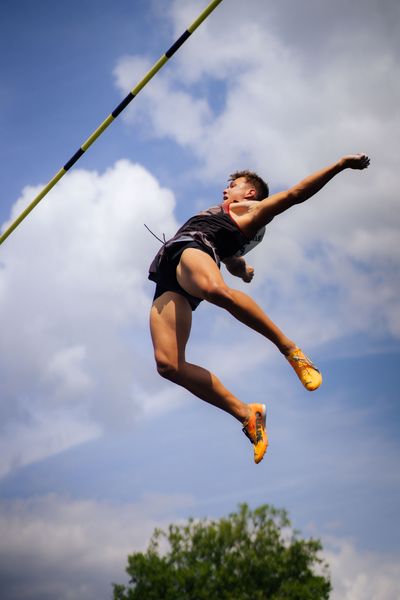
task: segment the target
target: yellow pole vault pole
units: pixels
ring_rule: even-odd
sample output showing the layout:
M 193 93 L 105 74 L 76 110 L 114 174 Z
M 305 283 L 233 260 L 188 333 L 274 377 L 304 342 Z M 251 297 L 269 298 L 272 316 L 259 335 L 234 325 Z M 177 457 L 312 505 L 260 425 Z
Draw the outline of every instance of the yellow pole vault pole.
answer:
M 89 137 L 80 147 L 77 151 L 56 174 L 34 199 L 3 233 L 0 237 L 0 245 L 4 242 L 15 229 L 66 173 L 79 159 L 93 143 L 118 116 L 172 56 L 208 16 L 223 0 L 213 0 L 198 17 L 164 54 L 158 60 L 143 78 L 129 93 L 114 110 Z

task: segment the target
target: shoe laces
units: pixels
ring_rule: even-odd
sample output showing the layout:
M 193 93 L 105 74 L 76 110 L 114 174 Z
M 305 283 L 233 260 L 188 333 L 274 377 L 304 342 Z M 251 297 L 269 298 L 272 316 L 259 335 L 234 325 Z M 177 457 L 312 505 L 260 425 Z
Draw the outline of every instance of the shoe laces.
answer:
M 302 356 L 298 356 L 294 355 L 290 357 L 290 360 L 292 360 L 296 362 L 299 366 L 301 368 L 309 369 L 310 368 L 318 372 L 319 372 L 319 369 L 315 366 L 310 358 L 301 351 Z
M 263 437 L 262 435 L 263 425 L 263 421 L 262 416 L 260 412 L 256 412 L 256 441 L 258 442 L 262 441 Z
M 253 445 L 254 444 L 255 444 L 261 441 L 262 441 L 263 437 L 262 432 L 263 434 L 263 420 L 261 412 L 257 411 L 255 414 L 255 441 L 249 432 L 247 428 L 248 424 L 242 429 L 243 432 Z

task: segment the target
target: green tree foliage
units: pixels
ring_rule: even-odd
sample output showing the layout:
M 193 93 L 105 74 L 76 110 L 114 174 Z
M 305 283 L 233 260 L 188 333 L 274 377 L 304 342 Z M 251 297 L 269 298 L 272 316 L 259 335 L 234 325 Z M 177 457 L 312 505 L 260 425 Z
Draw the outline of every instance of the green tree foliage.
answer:
M 170 525 L 167 533 L 161 530 L 155 530 L 146 553 L 135 553 L 128 556 L 127 572 L 130 577 L 130 586 L 114 584 L 114 600 L 324 600 L 329 598 L 331 587 L 326 565 L 318 555 L 322 548 L 320 541 L 313 539 L 303 540 L 292 529 L 286 511 L 265 505 L 253 510 L 243 503 L 237 512 L 217 521 L 197 521 L 190 519 L 186 525 Z

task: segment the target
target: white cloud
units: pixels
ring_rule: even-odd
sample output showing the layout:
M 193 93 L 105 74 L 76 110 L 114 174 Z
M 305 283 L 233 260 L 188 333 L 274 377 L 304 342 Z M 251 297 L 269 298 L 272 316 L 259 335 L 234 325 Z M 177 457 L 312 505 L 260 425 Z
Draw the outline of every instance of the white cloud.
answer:
M 154 136 L 173 136 L 176 142 L 184 146 L 192 147 L 194 140 L 201 138 L 204 127 L 212 114 L 206 101 L 202 99 L 196 99 L 184 91 L 175 89 L 165 77 L 159 76 L 151 81 L 151 85 L 142 93 L 146 98 L 146 102 L 138 102 L 132 110 L 128 110 L 124 117 L 126 121 L 136 126 L 146 122 L 146 130 L 149 125 Z M 141 57 L 124 57 L 118 63 L 114 72 L 117 86 L 124 90 L 129 89 L 133 81 L 139 81 L 151 66 L 151 61 Z M 152 118 L 148 118 L 149 112 Z
M 332 577 L 333 590 L 332 600 L 378 600 L 387 600 L 400 597 L 400 558 L 393 556 L 384 556 L 371 552 L 359 552 L 350 540 L 340 539 L 331 539 L 328 543 L 328 549 L 323 553 L 329 563 Z
M 146 397 L 151 396 L 153 410 L 157 409 L 157 397 L 162 404 L 161 384 L 154 375 L 151 345 L 146 326 L 153 285 L 147 281 L 148 265 L 159 246 L 143 226 L 144 222 L 156 231 L 174 232 L 177 226 L 173 216 L 174 198 L 170 191 L 161 187 L 155 178 L 140 165 L 121 160 L 102 174 L 77 170 L 65 177 L 44 201 L 13 234 L 2 248 L 0 275 L 0 311 L 7 316 L 2 325 L 0 374 L 2 447 L 0 471 L 3 475 L 10 467 L 22 465 L 91 438 L 104 429 L 131 426 L 135 418 L 142 413 Z M 27 187 L 13 207 L 11 218 L 15 218 L 41 188 Z
M 56 382 L 56 386 L 57 394 L 67 397 L 84 394 L 94 386 L 94 382 L 85 371 L 84 363 L 87 353 L 85 347 L 81 345 L 62 349 L 53 356 L 48 364 L 44 375 L 44 379 Z

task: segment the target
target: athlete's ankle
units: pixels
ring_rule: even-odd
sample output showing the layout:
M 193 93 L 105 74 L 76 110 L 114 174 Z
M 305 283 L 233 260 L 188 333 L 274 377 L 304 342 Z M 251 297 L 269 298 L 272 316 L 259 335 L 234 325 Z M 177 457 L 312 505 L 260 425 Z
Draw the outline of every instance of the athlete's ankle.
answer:
M 252 414 L 252 412 L 249 406 L 250 405 L 245 404 L 244 403 L 243 408 L 237 418 L 238 418 L 242 425 L 246 426 Z
M 294 342 L 290 341 L 288 341 L 278 345 L 277 346 L 279 350 L 284 356 L 288 356 L 291 352 L 297 348 L 297 346 Z

